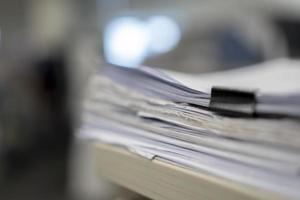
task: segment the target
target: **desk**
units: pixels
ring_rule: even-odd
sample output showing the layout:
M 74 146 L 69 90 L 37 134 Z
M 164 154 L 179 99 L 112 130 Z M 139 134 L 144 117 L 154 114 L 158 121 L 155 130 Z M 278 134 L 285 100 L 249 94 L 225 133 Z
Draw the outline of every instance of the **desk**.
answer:
M 98 175 L 107 179 L 119 185 L 155 200 L 204 200 L 208 199 L 212 200 L 229 199 L 227 200 L 254 199 L 286 199 L 286 197 L 246 185 L 242 185 L 232 181 L 217 177 L 204 173 L 193 171 L 173 165 L 161 159 L 147 160 L 127 151 L 128 150 L 117 147 L 103 144 L 94 144 L 94 150 L 96 158 L 97 171 Z

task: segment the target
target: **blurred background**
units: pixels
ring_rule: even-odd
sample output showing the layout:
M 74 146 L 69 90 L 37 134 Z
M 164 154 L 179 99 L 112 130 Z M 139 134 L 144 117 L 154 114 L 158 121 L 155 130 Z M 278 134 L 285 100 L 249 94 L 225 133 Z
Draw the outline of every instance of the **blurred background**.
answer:
M 247 66 L 278 58 L 286 57 L 296 59 L 300 56 L 300 0 L 229 0 L 225 1 L 211 0 L 189 0 L 185 1 L 175 0 L 78 0 L 0 0 L 0 199 L 122 199 L 121 194 L 126 193 L 126 199 L 140 199 L 137 195 L 97 179 L 94 173 L 90 147 L 85 142 L 74 139 L 73 135 L 79 125 L 80 105 L 86 81 L 90 73 L 98 67 L 107 63 L 128 67 L 135 67 L 145 65 L 190 73 L 201 73 Z

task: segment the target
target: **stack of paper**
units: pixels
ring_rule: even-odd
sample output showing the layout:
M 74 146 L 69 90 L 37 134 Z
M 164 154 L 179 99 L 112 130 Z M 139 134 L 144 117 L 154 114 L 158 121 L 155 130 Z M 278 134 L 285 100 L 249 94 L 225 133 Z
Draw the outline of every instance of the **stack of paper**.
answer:
M 231 180 L 242 184 L 246 184 L 283 195 L 292 198 L 300 198 L 300 125 L 299 121 L 300 113 L 300 63 L 296 61 L 282 60 L 262 65 L 205 75 L 191 75 L 175 72 L 160 72 L 147 67 L 142 67 L 133 69 L 107 65 L 91 77 L 86 99 L 84 103 L 83 124 L 80 130 L 80 136 L 123 147 L 150 160 L 158 157 L 178 166 Z M 210 110 L 210 106 L 213 97 L 210 90 L 212 86 L 226 86 L 243 90 L 255 91 L 254 117 L 226 117 Z M 265 116 L 276 116 L 276 118 L 266 118 Z

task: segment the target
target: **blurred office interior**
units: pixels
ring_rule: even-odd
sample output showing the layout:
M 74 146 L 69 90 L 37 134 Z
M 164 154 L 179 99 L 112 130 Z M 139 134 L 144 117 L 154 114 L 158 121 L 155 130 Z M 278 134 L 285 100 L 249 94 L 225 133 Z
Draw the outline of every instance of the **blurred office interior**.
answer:
M 91 73 L 106 63 L 130 67 L 145 65 L 188 73 L 199 73 L 243 67 L 279 58 L 290 58 L 297 59 L 300 55 L 300 0 L 226 0 L 190 0 L 186 1 L 174 0 L 55 0 L 0 0 L 0 159 L 0 198 L 7 199 L 65 199 L 69 198 L 88 199 L 123 199 L 118 195 L 126 193 L 129 199 L 137 199 L 141 197 L 97 179 L 92 169 L 91 151 L 85 142 L 79 141 L 74 136 L 80 123 L 80 103 L 83 97 L 86 80 Z

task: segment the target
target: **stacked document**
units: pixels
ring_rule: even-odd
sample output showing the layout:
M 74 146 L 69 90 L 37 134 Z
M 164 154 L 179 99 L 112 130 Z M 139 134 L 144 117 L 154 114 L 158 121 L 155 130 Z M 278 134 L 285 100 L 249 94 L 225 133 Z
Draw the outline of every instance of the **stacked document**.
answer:
M 83 122 L 80 131 L 80 137 L 91 138 L 97 141 L 121 147 L 150 160 L 159 158 L 180 167 L 230 180 L 238 183 L 255 187 L 294 199 L 300 199 L 300 76 L 300 61 L 278 60 L 269 63 L 222 72 L 198 75 L 167 71 L 157 70 L 148 67 L 130 68 L 108 65 L 98 70 L 90 79 L 84 103 Z

